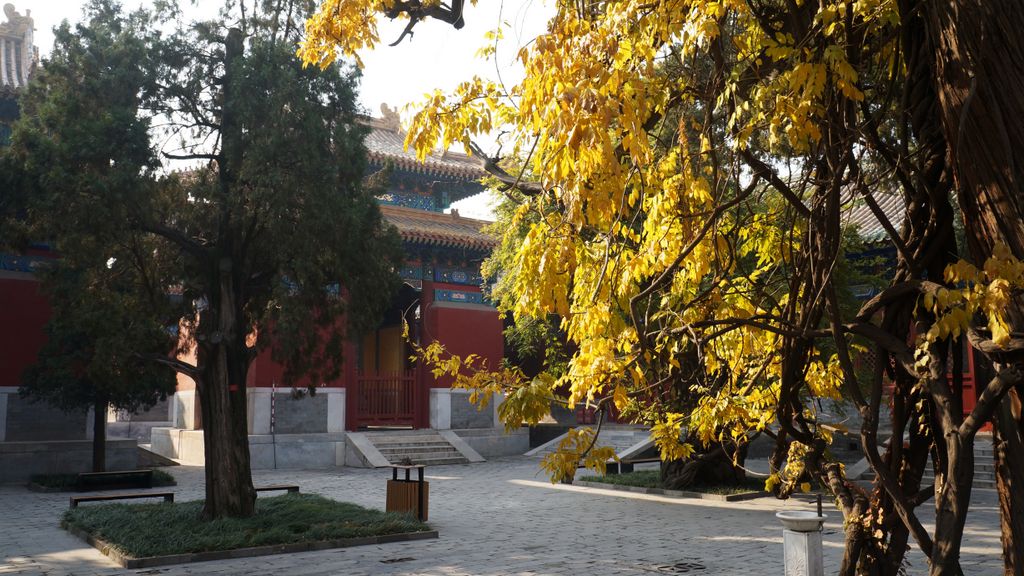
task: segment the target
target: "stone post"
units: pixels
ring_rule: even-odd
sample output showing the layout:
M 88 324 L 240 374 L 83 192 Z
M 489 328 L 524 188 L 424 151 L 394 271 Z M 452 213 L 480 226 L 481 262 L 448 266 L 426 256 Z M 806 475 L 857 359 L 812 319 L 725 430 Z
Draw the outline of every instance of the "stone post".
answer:
M 807 511 L 782 511 L 775 514 L 783 524 L 785 576 L 824 576 L 821 528 L 827 516 L 823 514 Z

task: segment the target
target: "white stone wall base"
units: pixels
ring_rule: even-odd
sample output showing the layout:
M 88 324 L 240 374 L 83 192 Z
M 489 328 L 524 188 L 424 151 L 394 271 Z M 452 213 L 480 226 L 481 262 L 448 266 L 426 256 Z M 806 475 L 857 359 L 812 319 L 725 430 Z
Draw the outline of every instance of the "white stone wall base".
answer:
M 249 435 L 250 463 L 252 469 L 323 469 L 343 465 L 344 461 L 346 438 L 345 434 L 327 433 L 323 434 Z M 151 447 L 153 452 L 187 465 L 205 465 L 203 431 L 172 428 L 153 428 Z
M 92 442 L 85 440 L 62 441 L 0 442 L 0 484 L 9 483 L 26 483 L 33 474 L 79 473 L 91 471 L 92 463 Z M 107 440 L 106 445 L 106 464 L 108 470 L 136 469 L 138 465 L 138 450 L 136 440 Z
M 452 430 L 457 436 L 483 458 L 492 458 L 506 456 L 516 456 L 525 454 L 529 449 L 529 430 L 524 427 L 507 433 L 502 429 L 472 429 Z

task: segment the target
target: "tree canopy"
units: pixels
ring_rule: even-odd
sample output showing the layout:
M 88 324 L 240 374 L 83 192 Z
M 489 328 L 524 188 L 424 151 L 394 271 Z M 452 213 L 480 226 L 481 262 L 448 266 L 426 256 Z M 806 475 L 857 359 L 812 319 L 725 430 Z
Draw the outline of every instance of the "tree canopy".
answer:
M 111 333 L 118 357 L 143 358 L 195 380 L 205 439 L 207 517 L 251 515 L 255 499 L 249 465 L 246 382 L 250 363 L 264 349 L 285 366 L 287 383 L 317 385 L 338 377 L 344 338 L 376 321 L 396 285 L 400 248 L 396 232 L 383 222 L 372 193 L 363 182 L 367 163 L 355 100 L 357 76 L 352 70 L 303 69 L 292 51 L 307 5 L 267 3 L 228 5 L 222 19 L 174 27 L 175 6 L 163 2 L 157 11 L 123 12 L 114 1 L 90 2 L 82 25 L 60 27 L 54 49 L 22 100 L 24 114 L 15 127 L 10 154 L 32 188 L 20 208 L 8 211 L 51 243 L 60 260 L 56 268 L 74 271 L 80 291 L 62 288 L 51 292 L 58 310 L 71 306 L 76 313 L 52 324 L 63 336 L 51 339 L 53 345 L 74 336 L 98 353 Z M 179 333 L 179 339 L 156 351 L 140 331 L 154 327 Z
M 412 116 L 407 144 L 423 156 L 438 144 L 472 147 L 472 137 L 502 126 L 511 130 L 505 148 L 526 167 L 511 173 L 489 157 L 491 173 L 524 196 L 509 233 L 525 222 L 529 229 L 515 256 L 515 315 L 536 320 L 556 313 L 575 350 L 561 379 L 496 380 L 509 394 L 503 413 L 514 419 L 537 413 L 538 399 L 560 384 L 569 385 L 571 402 L 616 407 L 649 424 L 664 458 L 691 458 L 695 445 L 741 440 L 755 430 L 776 438 L 769 485 L 784 496 L 810 476 L 831 491 L 846 520 L 847 545 L 842 574 L 896 574 L 911 540 L 930 558 L 932 574 L 954 574 L 970 495 L 975 436 L 994 415 L 1007 570 L 1024 567 L 1023 541 L 1009 490 L 1024 481 L 1019 465 L 1021 421 L 1010 402 L 1022 386 L 1019 352 L 1022 239 L 1017 141 L 1024 136 L 1021 92 L 1024 9 L 1012 2 L 886 0 L 621 2 L 557 2 L 546 32 L 518 49 L 526 77 L 512 87 L 482 78 L 469 79 L 450 94 L 431 93 Z M 307 37 L 299 52 L 305 63 L 322 66 L 379 42 L 373 18 L 405 14 L 416 26 L 427 3 L 372 0 L 327 0 L 307 25 Z M 867 205 L 883 225 L 898 255 L 889 287 L 855 312 L 843 311 L 836 277 L 850 236 L 843 214 L 853 204 Z M 877 478 L 874 490 L 864 490 L 849 480 L 827 447 L 842 423 L 821 409 L 819 400 L 843 398 L 861 414 L 861 442 Z M 993 378 L 981 383 L 975 409 L 964 415 L 960 363 L 966 343 L 993 362 Z M 859 339 L 879 358 L 869 379 L 858 379 L 852 357 Z M 934 496 L 937 527 L 926 531 L 913 510 Z M 892 383 L 892 429 L 878 430 L 886 383 Z M 969 261 L 960 260 L 954 227 L 957 208 L 962 214 Z M 877 197 L 895 193 L 903 198 L 903 214 L 882 213 Z M 934 490 L 920 483 L 931 452 L 936 479 Z M 907 440 L 880 448 L 879 434 Z M 464 369 L 465 363 L 447 362 L 441 369 Z

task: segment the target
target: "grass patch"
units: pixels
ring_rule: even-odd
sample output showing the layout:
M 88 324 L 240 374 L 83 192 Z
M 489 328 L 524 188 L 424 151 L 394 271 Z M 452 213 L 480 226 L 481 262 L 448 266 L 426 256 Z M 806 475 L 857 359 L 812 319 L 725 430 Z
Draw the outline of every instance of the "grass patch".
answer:
M 269 498 L 259 498 L 256 503 L 256 515 L 246 519 L 227 518 L 211 521 L 198 520 L 204 502 L 200 501 L 136 505 L 116 504 L 80 507 L 65 512 L 61 527 L 74 526 L 112 545 L 124 554 L 138 558 L 284 544 L 317 542 L 350 538 L 427 531 L 430 527 L 406 514 L 387 513 L 310 494 L 290 494 Z
M 585 476 L 578 479 L 583 481 L 648 488 L 663 488 L 660 477 L 660 470 L 641 470 L 622 474 L 611 474 L 603 476 Z M 727 495 L 764 491 L 764 479 L 747 478 L 737 486 L 721 485 L 693 485 L 683 490 L 687 491 L 723 495 Z
M 31 476 L 30 483 L 53 491 L 75 491 L 78 487 L 78 474 L 39 474 Z M 157 469 L 153 469 L 153 487 L 174 486 L 178 484 L 172 475 L 164 471 Z

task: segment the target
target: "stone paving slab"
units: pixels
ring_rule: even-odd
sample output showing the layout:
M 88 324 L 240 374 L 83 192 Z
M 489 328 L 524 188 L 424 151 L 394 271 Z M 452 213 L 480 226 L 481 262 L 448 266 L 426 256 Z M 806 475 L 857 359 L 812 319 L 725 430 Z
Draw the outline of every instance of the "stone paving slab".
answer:
M 211 562 L 143 570 L 124 570 L 88 545 L 59 528 L 59 517 L 67 507 L 66 496 L 31 492 L 20 486 L 0 486 L 0 574 L 93 575 L 218 575 L 247 574 L 271 576 L 384 575 L 458 576 L 553 575 L 647 576 L 678 573 L 673 566 L 700 564 L 704 569 L 688 573 L 710 576 L 782 575 L 782 530 L 773 513 L 783 509 L 811 509 L 810 503 L 763 498 L 735 503 L 695 500 L 550 484 L 538 471 L 536 459 L 512 458 L 466 465 L 428 467 L 426 478 L 431 482 L 430 525 L 440 532 L 440 539 Z M 341 468 L 324 471 L 254 471 L 254 482 L 299 484 L 302 491 L 383 509 L 388 470 Z M 965 574 L 984 575 L 1001 573 L 997 501 L 993 490 L 976 490 L 966 532 L 963 561 Z M 842 528 L 837 511 L 831 510 L 824 530 L 826 573 L 836 573 L 842 550 Z M 203 470 L 198 467 L 170 468 L 179 485 L 175 489 L 177 502 L 202 498 Z M 908 573 L 913 575 L 927 572 L 923 556 L 913 552 Z

